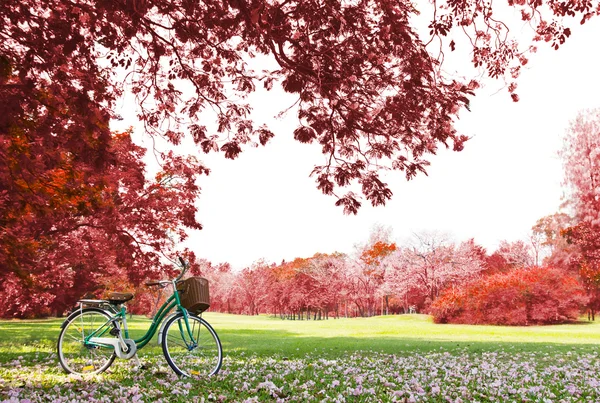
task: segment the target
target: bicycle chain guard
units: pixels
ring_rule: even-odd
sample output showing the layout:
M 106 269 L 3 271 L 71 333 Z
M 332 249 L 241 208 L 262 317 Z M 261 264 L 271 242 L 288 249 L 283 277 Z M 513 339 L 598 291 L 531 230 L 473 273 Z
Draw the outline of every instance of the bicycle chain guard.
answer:
M 127 351 L 123 351 L 120 344 L 120 340 L 117 338 L 115 338 L 91 337 L 89 340 L 90 343 L 105 345 L 109 345 L 114 347 L 115 353 L 119 358 L 124 359 L 128 359 L 134 356 L 137 351 L 137 347 L 134 340 L 130 339 L 123 339 L 128 349 Z

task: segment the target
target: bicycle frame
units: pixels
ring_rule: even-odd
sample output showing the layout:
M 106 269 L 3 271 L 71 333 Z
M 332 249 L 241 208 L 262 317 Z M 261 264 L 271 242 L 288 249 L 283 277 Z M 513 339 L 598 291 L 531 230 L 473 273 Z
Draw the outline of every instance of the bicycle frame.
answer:
M 169 314 L 173 308 L 177 308 L 177 312 L 182 312 L 185 324 L 185 330 L 180 323 L 179 328 L 183 340 L 185 340 L 185 331 L 190 338 L 190 346 L 195 346 L 197 342 L 194 338 L 189 325 L 187 310 L 182 307 L 176 285 L 176 281 L 172 282 L 174 293 L 161 306 L 157 312 L 153 317 L 150 327 L 143 336 L 138 339 L 129 340 L 129 333 L 126 316 L 126 309 L 122 305 L 119 311 L 113 310 L 114 315 L 107 321 L 90 334 L 84 338 L 85 344 L 107 347 L 114 347 L 117 354 L 120 358 L 130 358 L 137 350 L 142 348 L 150 342 L 156 333 L 160 325 Z M 113 322 L 119 330 L 119 339 L 101 337 L 111 330 L 110 327 Z M 127 341 L 131 340 L 136 347 L 128 354 L 120 352 L 117 343 L 125 350 L 132 346 L 128 346 Z M 161 330 L 159 333 L 159 344 L 161 341 Z M 123 323 L 123 329 L 120 328 L 119 323 Z M 124 335 L 120 334 L 122 329 Z

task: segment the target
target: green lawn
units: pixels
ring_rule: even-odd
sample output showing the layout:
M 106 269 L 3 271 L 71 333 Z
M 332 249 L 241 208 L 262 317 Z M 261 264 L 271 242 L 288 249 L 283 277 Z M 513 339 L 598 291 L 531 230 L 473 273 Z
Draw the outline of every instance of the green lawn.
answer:
M 217 331 L 227 352 L 243 352 L 261 356 L 279 353 L 296 356 L 317 350 L 357 351 L 372 350 L 390 353 L 396 353 L 407 350 L 427 351 L 441 347 L 452 349 L 458 346 L 474 349 L 493 349 L 501 346 L 532 350 L 549 347 L 562 350 L 583 345 L 600 346 L 600 322 L 582 321 L 576 324 L 547 326 L 517 327 L 458 325 L 435 325 L 428 315 L 401 315 L 366 318 L 336 319 L 317 321 L 299 321 L 283 320 L 269 316 L 248 316 L 221 314 L 208 312 L 204 316 Z M 54 350 L 62 319 L 47 319 L 43 320 L 18 320 L 0 321 L 0 359 L 5 360 L 24 353 Z M 142 316 L 135 316 L 129 323 L 133 338 L 142 335 L 151 321 Z
M 479 349 L 493 349 L 501 346 L 535 350 L 547 347 L 569 349 L 575 346 L 588 345 L 595 346 L 600 344 L 600 323 L 582 321 L 576 324 L 567 325 L 520 327 L 457 325 L 444 325 L 434 324 L 428 315 L 405 315 L 318 321 L 286 321 L 267 316 L 251 317 L 234 315 L 210 314 L 206 317 L 217 328 L 227 350 L 244 351 L 261 355 L 277 353 L 294 354 L 296 350 L 301 355 L 316 349 L 347 351 L 374 350 L 389 353 L 395 353 L 407 350 L 425 351 L 442 347 L 452 349 L 456 346 Z
M 139 352 L 140 358 L 149 364 L 150 369 L 135 373 L 130 361 L 117 360 L 106 374 L 83 380 L 63 374 L 59 369 L 54 350 L 62 319 L 0 321 L 0 401 L 10 398 L 44 401 L 66 398 L 78 401 L 100 401 L 113 393 L 116 385 L 126 388 L 130 401 L 186 401 L 190 398 L 211 401 L 520 401 L 528 399 L 532 401 L 600 401 L 600 396 L 594 392 L 600 384 L 599 372 L 600 323 L 581 322 L 576 324 L 538 327 L 523 327 L 436 325 L 426 315 L 407 315 L 320 321 L 291 321 L 265 316 L 254 317 L 208 313 L 203 316 L 213 325 L 223 343 L 225 358 L 221 374 L 208 380 L 178 379 L 172 374 L 155 342 Z M 150 322 L 145 317 L 135 317 L 129 324 L 134 338 L 142 334 Z M 92 392 L 80 397 L 84 383 Z

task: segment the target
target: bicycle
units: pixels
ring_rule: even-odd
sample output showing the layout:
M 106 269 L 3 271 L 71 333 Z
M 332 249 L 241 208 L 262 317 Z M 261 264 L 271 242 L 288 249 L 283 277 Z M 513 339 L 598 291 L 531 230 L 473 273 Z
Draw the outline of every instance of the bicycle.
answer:
M 62 325 L 57 344 L 57 351 L 60 364 L 67 373 L 84 375 L 102 373 L 110 367 L 116 358 L 127 359 L 135 358 L 138 363 L 137 352 L 151 341 L 158 329 L 158 343 L 162 348 L 166 361 L 176 374 L 183 376 L 210 376 L 218 373 L 222 364 L 222 347 L 218 335 L 208 322 L 201 317 L 202 312 L 209 307 L 207 280 L 199 277 L 191 277 L 185 280 L 181 280 L 189 266 L 179 257 L 182 269 L 177 279 L 146 282 L 146 286 L 164 288 L 171 284 L 174 292 L 161 306 L 153 316 L 151 326 L 140 339 L 130 339 L 124 303 L 134 298 L 132 293 L 111 293 L 106 300 L 82 299 L 78 301 L 79 307 L 69 315 Z M 168 314 L 175 308 L 175 312 Z

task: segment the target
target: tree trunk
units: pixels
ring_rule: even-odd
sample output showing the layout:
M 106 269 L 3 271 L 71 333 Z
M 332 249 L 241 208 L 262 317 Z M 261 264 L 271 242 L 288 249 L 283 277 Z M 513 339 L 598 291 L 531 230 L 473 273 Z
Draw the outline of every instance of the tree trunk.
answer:
M 389 295 L 386 295 L 385 298 L 385 310 L 387 316 L 389 313 Z

